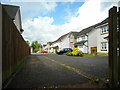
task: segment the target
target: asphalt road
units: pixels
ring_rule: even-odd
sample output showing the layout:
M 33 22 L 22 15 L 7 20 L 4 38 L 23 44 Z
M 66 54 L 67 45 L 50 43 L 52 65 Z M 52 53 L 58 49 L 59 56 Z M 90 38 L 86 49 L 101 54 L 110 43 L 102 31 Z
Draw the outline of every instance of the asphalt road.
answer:
M 21 69 L 16 75 L 8 86 L 7 88 L 36 88 L 47 87 L 51 87 L 58 86 L 58 87 L 62 85 L 73 85 L 87 83 L 89 80 L 89 75 L 92 76 L 100 78 L 107 78 L 108 76 L 108 62 L 107 57 L 75 57 L 59 55 L 51 54 L 40 54 L 36 55 L 31 55 L 26 61 Z

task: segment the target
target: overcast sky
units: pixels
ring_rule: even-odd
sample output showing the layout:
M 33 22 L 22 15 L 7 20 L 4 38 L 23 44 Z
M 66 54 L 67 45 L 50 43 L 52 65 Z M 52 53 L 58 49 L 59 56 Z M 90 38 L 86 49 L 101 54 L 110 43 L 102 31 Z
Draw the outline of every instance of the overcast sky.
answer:
M 40 44 L 46 43 L 49 41 L 54 41 L 62 35 L 67 33 L 71 31 L 78 31 L 78 32 L 87 27 L 95 24 L 100 22 L 106 18 L 108 17 L 108 11 L 111 7 L 116 6 L 118 5 L 118 1 L 120 0 L 50 0 L 44 1 L 46 0 L 0 0 L 3 4 L 10 4 L 20 6 L 22 21 L 22 28 L 24 29 L 24 33 L 22 34 L 25 40 L 29 40 L 31 42 L 37 40 Z

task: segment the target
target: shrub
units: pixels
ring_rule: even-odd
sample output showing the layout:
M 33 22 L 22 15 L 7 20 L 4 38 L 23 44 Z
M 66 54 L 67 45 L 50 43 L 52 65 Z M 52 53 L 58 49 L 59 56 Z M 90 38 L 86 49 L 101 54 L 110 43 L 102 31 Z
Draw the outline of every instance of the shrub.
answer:
M 79 49 L 75 47 L 75 49 L 74 47 L 72 52 L 73 56 L 83 56 L 83 52 L 79 50 Z
M 79 50 L 79 51 L 75 53 L 75 56 L 83 56 L 83 52 Z
M 65 55 L 70 56 L 72 56 L 72 52 L 70 51 L 69 51 L 65 53 Z
M 79 49 L 75 47 L 74 47 L 72 52 L 73 56 L 79 51 Z

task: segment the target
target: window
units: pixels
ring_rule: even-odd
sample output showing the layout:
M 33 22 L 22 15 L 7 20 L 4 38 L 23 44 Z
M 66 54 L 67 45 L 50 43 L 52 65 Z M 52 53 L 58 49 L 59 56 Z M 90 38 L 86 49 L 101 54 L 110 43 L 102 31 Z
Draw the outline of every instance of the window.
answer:
M 102 49 L 103 50 L 107 50 L 107 42 L 103 42 L 101 43 Z
M 73 46 L 71 46 L 71 49 L 73 49 Z
M 85 40 L 85 36 L 81 36 L 82 40 Z
M 102 26 L 102 34 L 107 33 L 109 31 L 108 26 L 104 26 L 103 28 Z
M 72 39 L 71 37 L 70 42 L 73 42 L 73 38 Z
M 80 45 L 79 48 L 83 48 L 83 45 Z

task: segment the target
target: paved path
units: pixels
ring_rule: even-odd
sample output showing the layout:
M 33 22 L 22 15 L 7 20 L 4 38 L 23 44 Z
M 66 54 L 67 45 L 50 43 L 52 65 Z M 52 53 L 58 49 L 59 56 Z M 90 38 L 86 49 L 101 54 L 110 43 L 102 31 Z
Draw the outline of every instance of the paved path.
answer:
M 107 65 L 107 57 L 75 57 L 59 55 L 49 54 L 43 54 L 41 55 L 31 55 L 27 60 L 24 65 L 21 69 L 16 75 L 13 79 L 8 88 L 34 88 L 47 87 L 51 87 L 65 85 L 73 85 L 86 83 L 89 81 L 87 75 L 85 74 L 89 74 L 93 76 L 100 77 L 107 77 L 108 70 Z

